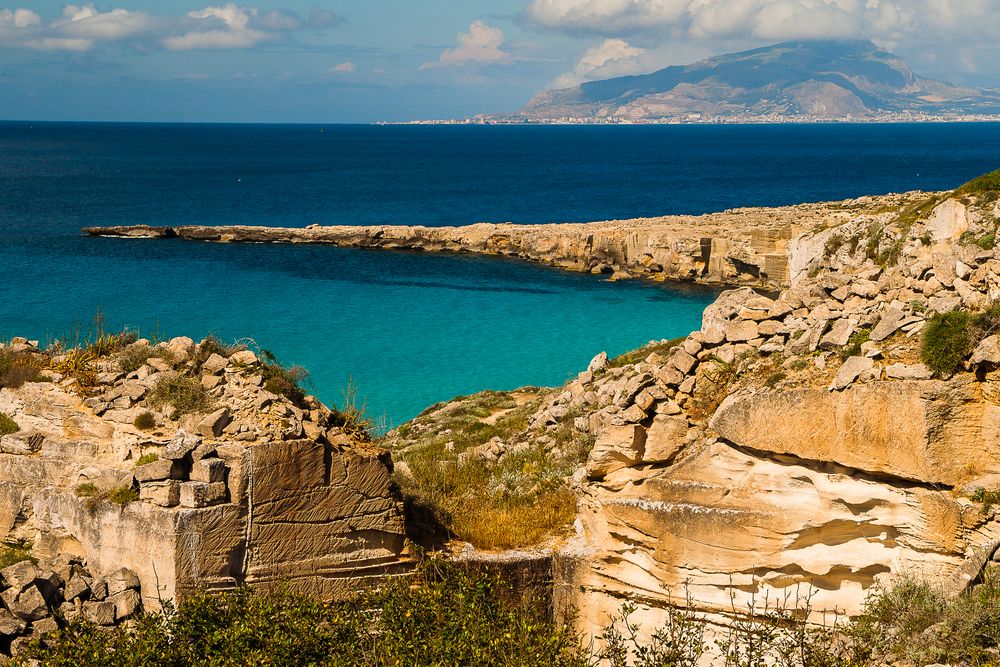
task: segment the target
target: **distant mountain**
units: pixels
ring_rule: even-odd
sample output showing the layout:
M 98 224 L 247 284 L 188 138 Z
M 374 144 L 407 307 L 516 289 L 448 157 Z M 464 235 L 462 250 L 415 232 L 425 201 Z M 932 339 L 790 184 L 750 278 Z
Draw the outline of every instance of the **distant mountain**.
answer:
M 569 117 L 597 119 L 615 117 L 637 120 L 680 119 L 777 115 L 808 118 L 869 117 L 881 114 L 971 115 L 1000 114 L 1000 92 L 959 87 L 917 76 L 903 59 L 868 41 L 797 41 L 715 57 L 690 65 L 669 67 L 647 75 L 627 76 L 590 82 L 568 89 L 546 91 L 536 96 L 517 116 L 529 120 L 551 120 Z

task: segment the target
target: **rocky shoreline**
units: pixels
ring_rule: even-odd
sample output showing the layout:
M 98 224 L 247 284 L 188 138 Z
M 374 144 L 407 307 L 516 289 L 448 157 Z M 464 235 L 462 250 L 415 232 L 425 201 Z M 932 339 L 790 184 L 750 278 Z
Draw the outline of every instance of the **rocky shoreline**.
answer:
M 207 242 L 317 244 L 351 248 L 480 254 L 516 258 L 570 270 L 626 278 L 680 281 L 719 285 L 748 285 L 774 289 L 791 285 L 810 248 L 798 240 L 818 230 L 861 218 L 871 222 L 888 222 L 893 216 L 926 198 L 927 194 L 915 192 L 844 201 L 773 208 L 747 208 L 699 216 L 671 216 L 619 221 L 534 225 L 480 223 L 463 227 L 351 226 L 318 226 L 299 228 L 242 226 L 197 226 L 151 227 L 146 225 L 84 228 L 87 235 L 139 239 L 176 239 Z
M 502 255 L 614 276 L 735 284 L 705 311 L 701 328 L 681 341 L 661 341 L 618 360 L 601 355 L 563 387 L 461 398 L 433 407 L 380 442 L 395 459 L 395 481 L 421 503 L 420 474 L 434 482 L 468 465 L 478 474 L 502 467 L 501 477 L 467 487 L 462 509 L 517 495 L 520 470 L 533 469 L 524 498 L 537 498 L 548 489 L 571 494 L 570 516 L 544 537 L 550 566 L 553 608 L 575 611 L 578 630 L 595 636 L 626 601 L 636 605 L 644 631 L 664 625 L 680 600 L 721 626 L 758 601 L 810 590 L 810 618 L 820 623 L 830 613 L 854 618 L 877 586 L 914 576 L 955 597 L 1000 574 L 1000 363 L 1000 247 L 1000 186 L 945 193 L 913 193 L 774 209 L 747 209 L 694 218 L 543 226 L 477 225 L 464 228 L 94 228 L 88 234 L 227 242 L 320 243 L 358 247 Z M 307 571 L 329 539 L 348 545 L 328 567 L 351 586 L 360 563 L 406 571 L 404 516 L 391 489 L 389 457 L 342 437 L 323 407 L 264 395 L 264 360 L 241 351 L 199 356 L 200 344 L 178 339 L 159 345 L 179 347 L 171 368 L 159 368 L 155 358 L 130 375 L 102 375 L 94 393 L 76 402 L 60 394 L 43 413 L 31 392 L 73 392 L 73 386 L 30 384 L 0 393 L 0 411 L 65 425 L 67 404 L 79 422 L 116 421 L 115 438 L 88 433 L 121 460 L 112 465 L 141 495 L 126 511 L 233 512 L 235 533 L 249 529 L 250 554 L 263 555 L 255 541 L 314 525 L 315 511 L 296 498 L 323 493 L 331 525 L 328 537 L 304 542 L 316 552 L 281 551 L 258 570 L 232 566 L 214 584 L 268 584 L 290 571 L 323 595 L 335 592 L 327 578 L 309 579 Z M 124 464 L 154 446 L 170 449 L 180 428 L 215 443 L 228 471 L 226 495 L 205 507 L 165 507 L 145 484 L 192 485 L 200 446 L 183 452 L 182 474 L 174 479 L 173 464 L 161 464 L 155 480 Z M 148 409 L 151 376 L 180 372 L 226 403 L 176 422 L 177 414 L 156 414 L 156 426 L 170 426 L 154 441 L 129 429 L 130 409 Z M 51 455 L 50 442 L 78 442 L 49 430 L 43 441 L 3 436 L 0 460 Z M 266 479 L 269 469 L 282 470 L 266 502 L 246 481 Z M 365 459 L 362 474 L 333 475 L 343 457 Z M 341 482 L 367 481 L 359 500 L 345 503 Z M 933 350 L 943 324 L 959 328 L 959 338 Z M 259 518 L 279 507 L 286 513 L 265 527 Z M 496 512 L 520 517 L 509 503 Z M 785 273 L 763 270 L 780 261 Z M 380 549 L 365 541 L 375 531 Z

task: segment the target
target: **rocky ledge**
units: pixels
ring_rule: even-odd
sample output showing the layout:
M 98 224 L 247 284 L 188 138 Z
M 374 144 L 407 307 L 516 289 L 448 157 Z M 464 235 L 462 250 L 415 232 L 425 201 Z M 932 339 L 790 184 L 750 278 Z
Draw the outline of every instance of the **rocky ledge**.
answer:
M 483 223 L 460 227 L 354 226 L 311 226 L 304 228 L 237 226 L 191 226 L 161 227 L 137 226 L 85 228 L 84 233 L 94 236 L 171 239 L 218 242 L 323 244 L 354 248 L 466 253 L 511 257 L 573 270 L 623 278 L 640 277 L 655 280 L 676 280 L 715 284 L 784 287 L 792 282 L 795 271 L 806 262 L 798 242 L 802 235 L 851 221 L 861 224 L 886 224 L 927 198 L 924 193 L 907 193 L 836 202 L 772 208 L 747 208 L 700 216 L 673 216 L 576 224 L 519 225 Z
M 946 312 L 984 312 L 1000 297 L 1000 250 L 994 248 L 1000 213 L 996 192 L 924 196 L 903 214 L 828 211 L 830 218 L 792 240 L 795 251 L 790 287 L 774 294 L 742 288 L 725 292 L 705 311 L 702 328 L 681 341 L 653 343 L 640 353 L 611 365 L 603 353 L 566 386 L 543 393 L 533 414 L 519 426 L 463 453 L 489 464 L 517 454 L 529 443 L 543 443 L 557 459 L 570 441 L 593 443 L 585 462 L 568 481 L 577 499 L 575 533 L 557 550 L 556 587 L 585 632 L 598 633 L 625 600 L 638 605 L 643 626 L 649 631 L 667 621 L 667 609 L 686 600 L 720 622 L 757 601 L 790 599 L 808 591 L 816 621 L 826 613 L 857 615 L 873 586 L 904 576 L 920 577 L 954 594 L 975 585 L 987 568 L 999 569 L 1000 514 L 991 499 L 1000 489 L 1000 342 L 991 334 L 962 354 L 954 368 L 928 367 L 924 330 Z M 391 435 L 400 453 L 418 450 L 435 414 L 470 412 L 459 399 Z

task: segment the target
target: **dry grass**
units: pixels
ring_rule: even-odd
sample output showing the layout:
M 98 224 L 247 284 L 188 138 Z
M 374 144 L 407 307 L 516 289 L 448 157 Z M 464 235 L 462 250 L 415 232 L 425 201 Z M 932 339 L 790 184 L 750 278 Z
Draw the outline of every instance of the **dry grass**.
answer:
M 527 433 L 528 419 L 537 409 L 542 399 L 537 395 L 525 403 L 520 393 L 484 392 L 471 397 L 464 397 L 419 417 L 393 434 L 391 442 L 397 449 L 393 458 L 405 462 L 410 474 L 398 474 L 398 481 L 410 504 L 430 513 L 453 536 L 483 549 L 501 549 L 531 546 L 565 530 L 575 518 L 575 499 L 565 480 L 585 459 L 591 444 L 580 434 L 575 434 L 569 426 L 557 429 L 553 439 L 561 453 L 554 454 Z M 460 454 L 490 441 L 494 436 L 517 448 L 495 461 Z M 572 415 L 567 415 L 563 421 L 572 425 Z
M 177 373 L 166 375 L 157 380 L 149 394 L 148 401 L 152 406 L 157 407 L 167 405 L 173 407 L 178 415 L 207 411 L 210 406 L 210 397 L 198 379 Z

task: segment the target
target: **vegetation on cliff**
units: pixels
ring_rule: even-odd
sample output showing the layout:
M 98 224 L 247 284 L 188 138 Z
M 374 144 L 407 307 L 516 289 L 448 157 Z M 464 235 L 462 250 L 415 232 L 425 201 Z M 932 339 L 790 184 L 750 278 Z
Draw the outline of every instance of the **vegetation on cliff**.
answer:
M 564 480 L 586 460 L 586 443 L 576 443 L 567 429 L 563 444 L 567 446 L 561 456 L 550 456 L 544 445 L 527 437 L 530 433 L 528 419 L 537 408 L 543 394 L 540 390 L 524 389 L 517 392 L 485 392 L 469 397 L 461 397 L 443 407 L 435 406 L 388 437 L 385 443 L 393 449 L 397 465 L 397 479 L 407 499 L 411 516 L 423 525 L 435 524 L 451 536 L 486 549 L 516 548 L 533 545 L 571 525 L 575 512 L 575 499 Z M 516 438 L 512 452 L 501 456 L 498 443 Z
M 929 320 L 923 334 L 921 346 L 921 356 L 924 363 L 939 377 L 947 377 L 960 370 L 965 361 L 982 341 L 1000 330 L 1000 303 L 993 303 L 982 312 L 976 313 L 960 310 L 935 314 Z

